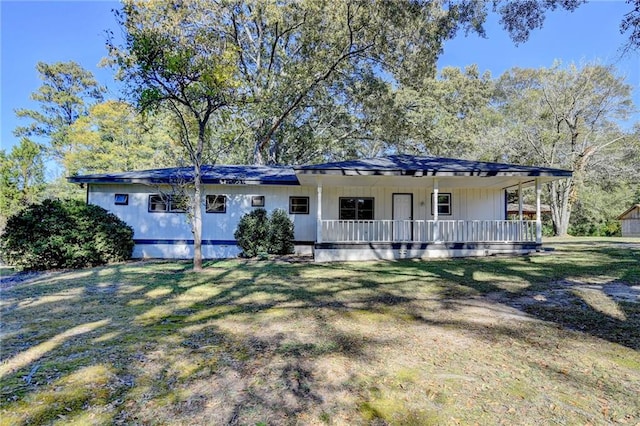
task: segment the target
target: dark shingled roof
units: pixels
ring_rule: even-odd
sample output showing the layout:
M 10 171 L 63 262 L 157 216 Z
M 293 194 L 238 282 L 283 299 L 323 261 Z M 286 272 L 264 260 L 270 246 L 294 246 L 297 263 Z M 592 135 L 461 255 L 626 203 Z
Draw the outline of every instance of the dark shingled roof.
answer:
M 251 184 L 274 185 L 300 185 L 292 167 L 282 166 L 256 166 L 234 165 L 222 165 L 216 166 L 202 165 L 202 182 L 206 184 Z M 193 168 L 189 167 L 172 168 L 89 175 L 69 177 L 69 181 L 75 183 L 133 183 L 154 184 L 187 182 L 193 180 Z
M 572 173 L 566 170 L 454 159 L 435 157 L 421 157 L 406 155 L 396 155 L 387 157 L 344 161 L 302 166 L 272 166 L 236 165 L 202 166 L 202 182 L 206 184 L 251 184 L 274 185 L 300 185 L 296 174 L 319 174 L 352 176 L 359 175 L 420 176 L 513 176 L 570 177 Z M 116 173 L 98 174 L 69 177 L 69 181 L 75 183 L 134 183 L 153 184 L 186 182 L 193 180 L 193 168 L 183 167 Z
M 395 155 L 386 157 L 333 162 L 323 164 L 294 167 L 296 172 L 306 174 L 374 175 L 443 176 L 539 176 L 568 177 L 572 175 L 571 171 L 550 168 L 514 165 L 510 164 L 485 162 L 426 156 L 422 157 L 407 155 Z

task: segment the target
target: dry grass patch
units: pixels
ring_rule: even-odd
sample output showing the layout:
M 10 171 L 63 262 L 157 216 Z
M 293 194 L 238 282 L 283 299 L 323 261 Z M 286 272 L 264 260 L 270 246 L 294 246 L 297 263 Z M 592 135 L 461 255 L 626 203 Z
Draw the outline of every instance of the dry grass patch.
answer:
M 556 251 L 528 257 L 315 265 L 302 263 L 226 261 L 210 262 L 203 274 L 193 274 L 185 262 L 141 262 L 35 277 L 2 290 L 0 417 L 1 424 L 389 424 L 508 424 L 521 423 L 600 424 L 640 422 L 640 306 L 632 297 L 640 281 L 640 247 L 626 242 L 572 240 L 555 242 Z

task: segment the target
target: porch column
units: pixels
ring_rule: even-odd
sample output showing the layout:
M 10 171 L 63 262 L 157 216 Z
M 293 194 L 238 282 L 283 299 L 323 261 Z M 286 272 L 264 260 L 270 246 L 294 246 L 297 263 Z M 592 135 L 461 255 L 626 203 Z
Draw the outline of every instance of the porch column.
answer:
M 519 181 L 518 186 L 518 203 L 519 221 L 523 221 L 523 204 L 522 189 L 522 185 L 521 181 Z
M 316 239 L 317 243 L 322 243 L 322 184 L 319 178 L 318 180 L 317 193 L 317 234 Z
M 541 212 L 541 185 L 540 180 L 536 178 L 535 182 L 536 192 L 536 242 L 541 245 L 542 239 L 542 235 Z
M 438 242 L 440 238 L 439 238 L 438 215 L 438 192 L 439 194 L 438 180 L 434 178 L 433 183 L 433 198 L 432 202 L 433 214 L 433 234 L 434 242 Z

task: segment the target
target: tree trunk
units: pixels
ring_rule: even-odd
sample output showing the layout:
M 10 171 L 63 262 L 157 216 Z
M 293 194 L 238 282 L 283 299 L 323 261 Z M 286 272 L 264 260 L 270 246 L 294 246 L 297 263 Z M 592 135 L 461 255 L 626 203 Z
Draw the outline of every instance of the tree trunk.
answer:
M 197 272 L 202 271 L 202 198 L 201 194 L 202 190 L 201 186 L 202 184 L 201 173 L 202 153 L 204 146 L 206 123 L 199 119 L 199 128 L 197 148 L 193 154 L 194 178 L 193 221 L 194 250 L 193 265 L 193 270 Z
M 194 271 L 198 272 L 202 270 L 202 214 L 201 191 L 201 176 L 200 163 L 194 166 L 194 189 L 193 212 L 193 226 L 194 246 L 193 269 Z
M 571 208 L 570 198 L 573 188 L 574 183 L 572 178 L 565 181 L 554 181 L 549 184 L 550 197 L 551 199 L 550 205 L 554 230 L 556 236 L 566 236 L 568 231 Z

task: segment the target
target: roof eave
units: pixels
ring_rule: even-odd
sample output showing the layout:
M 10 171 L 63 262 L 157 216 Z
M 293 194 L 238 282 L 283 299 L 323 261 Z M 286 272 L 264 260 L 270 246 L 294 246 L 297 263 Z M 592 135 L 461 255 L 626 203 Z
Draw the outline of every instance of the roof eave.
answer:
M 71 183 L 111 184 L 131 184 L 154 185 L 167 185 L 179 183 L 183 183 L 185 181 L 157 179 L 123 178 L 101 177 L 68 177 L 67 180 Z M 235 185 L 275 185 L 298 186 L 301 184 L 296 180 L 272 180 L 266 179 L 262 180 L 256 179 L 203 179 L 201 183 L 206 184 Z
M 616 218 L 618 219 L 616 220 L 623 220 L 625 216 L 635 209 L 638 208 L 640 208 L 640 204 L 637 204 L 633 205 L 628 209 Z
M 528 177 L 544 177 L 567 178 L 572 176 L 572 172 L 563 170 L 553 171 L 499 171 L 477 170 L 462 171 L 442 170 L 385 170 L 363 169 L 308 169 L 296 168 L 294 170 L 296 174 L 310 175 L 331 175 L 354 176 L 399 176 L 422 177 L 515 177 L 519 176 Z

